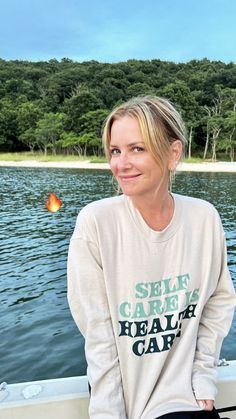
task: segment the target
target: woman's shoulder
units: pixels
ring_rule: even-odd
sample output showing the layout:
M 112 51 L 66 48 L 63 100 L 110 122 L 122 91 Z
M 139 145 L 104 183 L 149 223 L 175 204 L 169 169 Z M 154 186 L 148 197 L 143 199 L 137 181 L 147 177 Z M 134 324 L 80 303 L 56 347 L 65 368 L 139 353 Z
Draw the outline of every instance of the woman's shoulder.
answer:
M 105 220 L 109 219 L 111 215 L 117 214 L 119 212 L 123 210 L 124 206 L 124 195 L 106 198 L 105 198 L 92 202 L 84 206 L 80 211 L 77 218 L 77 222 L 92 223 L 96 220 Z
M 89 237 L 95 240 L 96 232 L 98 225 L 103 225 L 107 224 L 107 221 L 111 220 L 111 217 L 118 214 L 124 207 L 124 199 L 123 195 L 114 197 L 104 198 L 90 203 L 83 207 L 78 214 L 74 231 L 72 238 L 78 237 L 87 239 Z
M 193 220 L 197 220 L 199 222 L 206 220 L 211 220 L 214 224 L 214 222 L 221 224 L 220 216 L 217 210 L 213 204 L 206 200 L 199 198 L 176 194 L 174 194 L 175 198 L 181 205 L 184 213 L 184 217 L 189 217 Z
M 84 206 L 80 212 L 81 213 L 85 215 L 87 214 L 90 215 L 95 215 L 102 212 L 103 213 L 111 211 L 115 211 L 117 209 L 121 207 L 123 207 L 124 201 L 124 195 L 120 195 L 120 196 L 105 198 L 99 200 L 93 201 L 85 206 Z

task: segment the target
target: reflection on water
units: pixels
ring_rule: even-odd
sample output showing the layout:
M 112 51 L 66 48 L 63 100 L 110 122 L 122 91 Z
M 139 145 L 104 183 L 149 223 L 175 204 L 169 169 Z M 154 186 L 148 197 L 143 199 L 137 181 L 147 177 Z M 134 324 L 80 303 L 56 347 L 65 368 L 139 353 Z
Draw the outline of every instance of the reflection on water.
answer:
M 1 184 L 0 197 L 1 211 L 0 226 L 1 230 L 0 255 L 0 306 L 1 326 L 0 355 L 1 359 L 0 370 L 1 381 L 7 381 L 8 383 L 85 374 L 86 370 L 83 348 L 84 343 L 76 328 L 70 314 L 66 298 L 66 263 L 69 240 L 73 231 L 77 214 L 82 207 L 91 201 L 115 194 L 109 171 L 96 170 L 14 168 L 0 168 Z M 176 178 L 175 188 L 176 192 L 205 199 L 213 203 L 220 213 L 226 233 L 228 249 L 229 267 L 236 286 L 236 244 L 235 213 L 236 175 L 228 173 L 179 173 Z M 224 343 L 222 355 L 229 359 L 236 359 L 236 317 L 229 335 Z M 58 213 L 49 213 L 44 206 L 50 192 L 54 192 L 62 201 L 62 207 Z

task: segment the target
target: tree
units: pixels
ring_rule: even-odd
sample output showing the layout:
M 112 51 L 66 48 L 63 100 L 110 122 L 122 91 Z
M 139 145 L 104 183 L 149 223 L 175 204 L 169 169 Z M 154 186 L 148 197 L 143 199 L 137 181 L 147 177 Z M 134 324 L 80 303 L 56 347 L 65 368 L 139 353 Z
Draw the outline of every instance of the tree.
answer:
M 85 156 L 89 153 L 90 155 L 91 151 L 94 155 L 98 155 L 101 154 L 102 145 L 101 138 L 96 137 L 93 133 L 87 133 L 82 135 L 81 135 L 78 140 L 79 140 L 79 144 L 81 145 L 83 149 L 83 153 Z
M 20 139 L 22 143 L 28 146 L 31 152 L 34 152 L 34 150 L 37 145 L 37 141 L 35 133 L 35 129 L 33 128 L 29 128 L 19 135 L 19 139 Z
M 34 102 L 27 102 L 20 104 L 18 108 L 17 109 L 17 118 L 18 126 L 20 134 L 22 134 L 27 130 L 36 128 L 36 124 L 39 119 L 43 117 L 43 111 L 42 107 Z
M 5 86 L 5 90 L 7 94 L 7 96 L 12 99 L 10 100 L 15 100 L 21 95 L 25 96 L 25 100 L 32 100 L 36 98 L 36 93 L 31 81 L 24 80 L 20 79 L 11 79 L 6 81 Z
M 222 112 L 222 100 L 220 96 L 213 100 L 213 104 L 211 107 L 205 106 L 205 109 L 208 115 L 206 119 L 207 129 L 207 135 L 204 153 L 203 157 L 205 160 L 207 153 L 209 145 L 211 141 L 212 151 L 212 161 L 216 161 L 216 154 L 220 132 L 221 132 L 223 124 L 223 120 L 221 112 Z
M 107 78 L 101 83 L 100 88 L 99 96 L 104 104 L 103 108 L 104 107 L 109 109 L 115 106 L 116 102 L 120 100 L 124 101 L 125 99 L 125 94 L 126 88 L 125 84 L 121 89 L 120 83 L 119 81 L 119 85 L 116 80 L 116 79 Z
M 182 81 L 177 80 L 173 83 L 167 84 L 160 92 L 161 94 L 172 102 L 180 112 L 182 116 L 186 126 L 188 130 L 188 149 L 187 153 L 189 158 L 191 158 L 194 133 L 195 129 L 198 125 L 199 118 L 201 110 L 196 100 L 194 94 L 190 90 L 186 83 Z
M 216 154 L 218 143 L 219 137 L 220 131 L 221 133 L 223 123 L 223 119 L 222 117 L 218 115 L 213 115 L 215 116 L 211 116 L 209 120 L 209 127 L 212 137 L 211 135 L 212 154 L 212 161 L 216 161 Z
M 81 130 L 80 122 L 79 121 L 82 116 L 83 115 L 90 111 L 94 111 L 102 107 L 102 103 L 95 95 L 95 93 L 87 88 L 82 87 L 77 94 L 73 94 L 71 98 L 65 100 L 63 107 L 64 112 L 67 116 L 66 121 L 66 129 L 69 131 L 73 131 L 77 134 L 80 134 Z
M 77 155 L 82 155 L 86 156 L 87 154 L 102 155 L 102 143 L 101 138 L 97 137 L 92 133 L 86 133 L 82 135 L 78 136 L 72 132 L 66 133 L 65 131 L 61 136 L 60 140 L 57 141 L 57 144 L 61 146 L 63 148 L 79 154 Z
M 227 153 L 229 153 L 230 159 L 232 163 L 234 161 L 236 142 L 236 111 L 230 111 L 224 121 L 225 137 L 223 144 L 225 148 Z
M 202 122 L 206 127 L 206 138 L 204 150 L 203 157 L 204 161 L 206 159 L 209 145 L 210 141 L 210 119 L 212 115 L 212 109 L 206 106 L 204 108 L 207 113 L 207 116 L 203 118 L 202 117 Z
M 7 98 L 3 98 L 0 102 L 0 145 L 2 149 L 9 150 L 13 150 L 16 146 L 18 134 L 17 113 L 11 101 Z
M 236 67 L 235 63 L 226 64 L 220 61 L 211 61 L 206 58 L 202 60 L 192 60 L 187 63 L 179 63 L 157 60 L 131 60 L 114 64 L 102 63 L 93 60 L 85 62 L 76 62 L 64 57 L 61 61 L 54 59 L 47 61 L 32 62 L 15 60 L 10 61 L 0 60 L 0 135 L 1 149 L 12 150 L 18 150 L 22 149 L 23 144 L 31 149 L 35 147 L 36 138 L 32 129 L 36 131 L 38 121 L 44 119 L 44 115 L 48 113 L 65 113 L 66 117 L 63 126 L 66 133 L 77 138 L 89 133 L 100 140 L 103 110 L 112 108 L 131 97 L 150 94 L 155 94 L 166 97 L 176 105 L 182 115 L 188 131 L 188 148 L 187 152 L 189 156 L 205 147 L 204 157 L 208 154 L 216 133 L 212 131 L 216 121 L 210 120 L 216 116 L 215 108 L 219 109 L 217 115 L 223 119 L 216 142 L 216 152 L 220 150 L 230 154 L 232 159 L 234 136 L 234 132 L 230 122 L 233 117 L 230 113 L 236 111 Z M 61 147 L 58 142 L 61 138 L 61 133 L 54 144 L 55 152 Z M 98 153 L 98 148 L 90 146 L 87 151 Z M 71 150 L 75 152 L 74 148 L 66 147 L 65 151 Z M 84 144 L 81 151 L 84 152 Z M 45 148 L 41 143 L 40 147 Z
M 66 116 L 62 113 L 47 113 L 42 120 L 37 121 L 37 127 L 35 131 L 35 136 L 38 146 L 44 150 L 44 153 L 46 156 L 48 148 L 52 149 L 53 154 L 56 154 L 56 143 L 60 138 L 63 131 L 63 124 Z
M 138 96 L 149 95 L 155 95 L 156 93 L 156 89 L 155 89 L 147 84 L 148 83 L 142 83 L 138 82 L 140 83 L 134 83 L 129 86 L 126 93 L 126 97 L 127 99 Z
M 94 137 L 101 137 L 102 133 L 102 127 L 104 123 L 105 120 L 109 114 L 109 111 L 105 109 L 99 109 L 94 111 L 90 111 L 81 116 L 79 120 L 80 132 L 82 135 L 88 133 L 88 132 L 94 135 Z
M 234 117 L 236 110 L 236 90 L 227 88 L 228 89 L 222 89 L 222 87 L 216 84 L 215 89 L 216 96 L 212 101 L 212 105 L 204 107 L 207 113 L 206 124 L 206 128 L 207 134 L 204 153 L 203 157 L 205 160 L 207 153 L 209 144 L 211 139 L 212 147 L 212 160 L 215 161 L 216 159 L 216 152 L 217 148 L 225 151 L 230 153 L 230 158 L 232 159 L 234 155 L 234 147 L 233 140 L 235 128 L 235 117 Z M 225 135 L 229 136 L 226 139 Z
M 63 132 L 60 137 L 61 138 L 57 141 L 57 145 L 61 146 L 64 149 L 73 154 L 75 152 L 79 154 L 77 155 L 82 155 L 83 151 L 83 147 L 81 146 L 79 136 L 77 135 L 73 132 Z

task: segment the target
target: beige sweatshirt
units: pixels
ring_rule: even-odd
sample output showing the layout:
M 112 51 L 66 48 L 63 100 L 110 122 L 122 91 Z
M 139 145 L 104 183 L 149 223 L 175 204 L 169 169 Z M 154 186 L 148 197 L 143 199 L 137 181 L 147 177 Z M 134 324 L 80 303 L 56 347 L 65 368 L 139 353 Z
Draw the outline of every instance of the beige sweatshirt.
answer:
M 235 303 L 235 294 L 227 267 L 225 240 L 219 215 L 213 206 L 205 201 L 174 194 L 175 210 L 171 223 L 161 232 L 154 231 L 147 225 L 129 197 L 123 195 L 94 202 L 88 205 L 79 213 L 75 229 L 70 242 L 68 258 L 68 300 L 73 317 L 85 340 L 85 352 L 88 365 L 87 375 L 92 388 L 89 412 L 91 419 L 154 419 L 169 412 L 200 410 L 195 399 L 214 399 L 216 394 L 216 367 L 223 338 L 228 333 L 232 320 Z

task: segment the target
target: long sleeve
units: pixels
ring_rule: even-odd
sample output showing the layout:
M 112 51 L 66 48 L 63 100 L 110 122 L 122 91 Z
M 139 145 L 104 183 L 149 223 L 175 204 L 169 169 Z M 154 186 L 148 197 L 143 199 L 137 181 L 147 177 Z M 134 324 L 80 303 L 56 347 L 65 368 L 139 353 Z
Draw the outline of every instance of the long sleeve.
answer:
M 232 322 L 236 301 L 234 287 L 227 266 L 227 257 L 225 239 L 223 231 L 220 224 L 221 233 L 218 237 L 220 243 L 221 253 L 216 256 L 221 258 L 221 269 L 215 290 L 208 300 L 203 310 L 199 326 L 196 350 L 193 369 L 192 384 L 196 399 L 205 399 L 214 400 L 217 392 L 216 386 L 217 380 L 217 371 L 216 367 L 218 362 L 221 348 L 223 340 L 229 331 Z
M 74 234 L 70 242 L 68 257 L 68 301 L 72 315 L 78 327 L 85 338 L 85 353 L 88 365 L 88 377 L 91 387 L 91 396 L 89 410 L 90 419 L 125 419 L 126 417 L 119 363 L 109 308 L 98 246 L 95 242 L 85 239 L 82 234 Z

